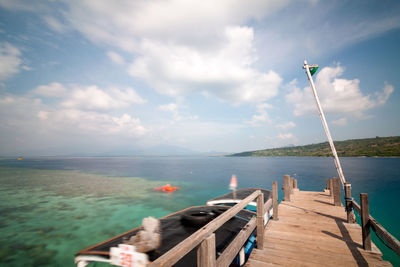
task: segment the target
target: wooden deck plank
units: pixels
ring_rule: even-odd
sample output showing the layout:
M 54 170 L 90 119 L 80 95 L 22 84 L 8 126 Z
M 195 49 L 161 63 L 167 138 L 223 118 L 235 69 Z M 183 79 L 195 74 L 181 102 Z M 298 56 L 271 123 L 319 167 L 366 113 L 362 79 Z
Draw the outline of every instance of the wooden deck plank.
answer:
M 279 220 L 269 222 L 265 230 L 264 237 L 264 248 L 261 250 L 255 249 L 251 255 L 249 260 L 246 264 L 247 267 L 260 266 L 377 266 L 392 266 L 389 262 L 382 260 L 380 250 L 372 243 L 372 252 L 367 252 L 362 249 L 362 242 L 361 229 L 358 224 L 350 224 L 346 223 L 346 213 L 343 206 L 333 206 L 333 198 L 329 196 L 329 192 L 319 192 L 301 191 L 295 190 L 290 202 L 286 201 L 282 201 L 278 206 Z
M 270 263 L 259 261 L 255 259 L 249 259 L 248 262 L 249 263 L 255 266 L 264 267 L 271 267 L 282 266 L 277 264 L 271 263 Z

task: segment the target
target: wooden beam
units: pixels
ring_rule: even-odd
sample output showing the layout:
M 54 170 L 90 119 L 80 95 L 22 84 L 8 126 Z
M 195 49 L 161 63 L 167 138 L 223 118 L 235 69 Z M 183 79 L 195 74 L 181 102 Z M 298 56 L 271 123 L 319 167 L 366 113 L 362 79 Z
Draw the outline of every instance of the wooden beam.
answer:
M 273 211 L 273 220 L 278 220 L 278 186 L 277 182 L 273 182 L 272 187 L 272 193 Z
M 216 262 L 218 267 L 223 266 L 229 266 L 240 250 L 248 239 L 251 234 L 254 230 L 256 226 L 256 219 L 254 216 L 243 228 L 238 234 L 235 238 L 228 246 L 218 258 Z
M 164 254 L 148 265 L 149 267 L 162 266 L 172 266 L 177 262 L 184 256 L 197 246 L 207 237 L 212 233 L 213 233 L 226 222 L 244 208 L 258 196 L 262 193 L 259 189 L 243 200 L 239 203 L 229 209 L 207 224 Z
M 363 246 L 364 250 L 366 250 L 370 251 L 371 249 L 371 237 L 370 232 L 369 213 L 369 209 L 368 194 L 364 193 L 360 193 L 361 213 L 361 220 L 362 234 Z
M 262 193 L 258 195 L 257 200 L 257 248 L 259 249 L 263 249 L 264 237 L 264 198 L 263 193 Z
M 215 234 L 213 233 L 202 241 L 199 246 L 197 252 L 197 266 L 200 267 L 216 267 L 216 255 L 215 238 Z
M 345 201 L 347 217 L 347 223 L 354 223 L 356 222 L 355 217 L 353 210 L 351 192 L 351 184 L 349 183 L 345 183 L 344 185 L 345 197 Z
M 284 178 L 284 187 L 283 185 L 284 191 L 284 201 L 290 201 L 290 184 L 289 186 L 290 181 L 290 177 L 289 175 L 285 175 Z
M 294 178 L 292 177 L 291 176 L 289 181 L 290 189 L 290 194 L 293 194 L 294 184 Z
M 263 207 L 264 213 L 270 212 L 269 211 L 273 205 L 273 201 L 272 199 L 268 199 L 268 200 L 264 205 L 264 209 Z
M 359 204 L 355 201 L 353 199 L 352 204 L 353 207 L 355 211 L 356 209 L 356 211 L 361 217 L 361 208 Z
M 376 234 L 380 236 L 395 253 L 400 256 L 400 241 L 398 240 L 392 235 L 380 224 L 370 215 L 368 220 L 370 224 L 370 225 L 376 233 Z M 357 211 L 359 215 L 362 215 L 362 210 L 359 204 L 353 200 L 352 202 L 353 208 Z
M 336 206 L 340 206 L 342 205 L 341 200 L 341 193 L 340 182 L 339 178 L 333 178 L 332 181 L 333 185 L 333 189 L 334 205 Z
M 392 235 L 380 224 L 370 215 L 369 216 L 369 220 L 370 224 L 373 229 L 387 244 L 396 254 L 400 256 L 400 242 Z

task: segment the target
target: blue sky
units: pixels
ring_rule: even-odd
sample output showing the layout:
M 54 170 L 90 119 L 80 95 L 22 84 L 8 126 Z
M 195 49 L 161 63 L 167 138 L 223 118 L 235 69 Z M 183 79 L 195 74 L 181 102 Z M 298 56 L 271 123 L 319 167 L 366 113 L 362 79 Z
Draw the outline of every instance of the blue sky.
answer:
M 320 0 L 240 1 L 231 0 L 211 1 L 112 1 L 66 0 L 56 1 L 0 0 L 0 155 L 136 154 L 154 151 L 161 147 L 175 146 L 198 152 L 233 152 L 322 142 L 326 139 L 302 66 L 304 58 L 311 64 L 320 64 L 320 69 L 314 77 L 317 88 L 334 140 L 399 135 L 400 71 L 400 3 L 396 1 L 324 1 Z

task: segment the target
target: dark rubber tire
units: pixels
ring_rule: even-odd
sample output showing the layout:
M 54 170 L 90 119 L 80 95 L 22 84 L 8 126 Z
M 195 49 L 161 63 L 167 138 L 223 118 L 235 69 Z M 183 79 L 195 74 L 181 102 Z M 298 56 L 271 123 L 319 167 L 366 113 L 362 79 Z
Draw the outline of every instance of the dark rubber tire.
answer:
M 214 217 L 214 214 L 208 211 L 206 211 L 198 209 L 193 209 L 195 210 L 190 210 L 183 213 L 181 217 L 181 220 L 182 224 L 189 226 L 202 226 L 206 224 L 211 221 Z
M 229 207 L 220 206 L 222 207 L 217 207 L 213 208 L 212 212 L 216 214 L 217 216 L 225 212 L 225 211 L 229 209 Z

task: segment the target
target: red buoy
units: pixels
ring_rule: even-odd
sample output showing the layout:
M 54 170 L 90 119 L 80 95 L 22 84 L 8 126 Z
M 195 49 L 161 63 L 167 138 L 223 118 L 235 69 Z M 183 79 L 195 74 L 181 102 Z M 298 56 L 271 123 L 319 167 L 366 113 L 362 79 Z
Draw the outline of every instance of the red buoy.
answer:
M 166 185 L 161 187 L 155 187 L 154 190 L 155 191 L 172 192 L 176 190 L 180 188 L 178 187 L 173 187 L 169 184 Z

